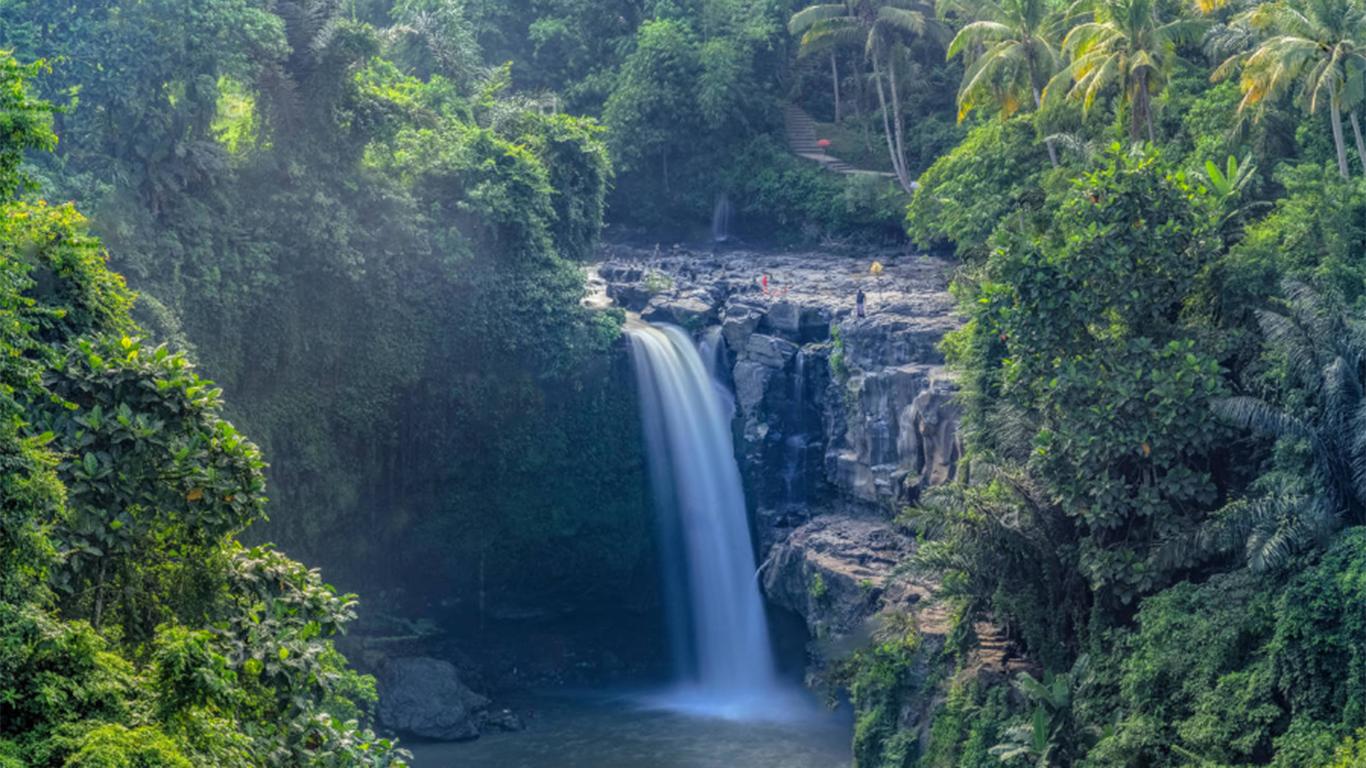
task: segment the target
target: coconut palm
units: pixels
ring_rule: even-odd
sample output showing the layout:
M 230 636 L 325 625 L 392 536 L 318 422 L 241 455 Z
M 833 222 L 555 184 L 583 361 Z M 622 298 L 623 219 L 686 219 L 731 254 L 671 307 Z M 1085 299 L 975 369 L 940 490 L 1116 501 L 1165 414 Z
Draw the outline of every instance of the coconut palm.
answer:
M 835 117 L 836 122 L 840 122 L 842 116 L 839 67 L 838 61 L 840 47 L 851 47 L 858 40 L 850 40 L 854 36 L 831 35 L 816 35 L 811 41 L 809 45 L 804 42 L 799 51 L 799 55 L 805 56 L 820 51 L 827 52 L 830 60 Z M 789 23 L 789 28 L 793 35 L 803 34 L 816 25 L 831 19 L 851 17 L 855 11 L 848 1 L 841 3 L 833 3 L 812 5 L 794 14 Z
M 1065 90 L 1069 99 L 1081 102 L 1085 111 L 1089 111 L 1097 99 L 1113 88 L 1117 88 L 1130 109 L 1130 138 L 1137 142 L 1146 131 L 1148 141 L 1155 141 L 1151 98 L 1162 90 L 1176 58 L 1175 44 L 1194 39 L 1204 25 L 1202 21 L 1185 18 L 1165 22 L 1159 17 L 1154 0 L 1097 0 L 1090 20 L 1073 27 L 1063 40 L 1062 47 L 1069 55 L 1069 64 L 1056 75 L 1047 90 Z
M 972 110 L 988 103 L 995 104 L 1006 118 L 1028 103 L 1040 108 L 1042 90 L 1060 67 L 1060 58 L 1053 33 L 1057 18 L 1050 11 L 1048 0 L 1004 0 L 999 4 L 985 2 L 977 11 L 979 19 L 964 26 L 951 41 L 946 54 L 947 59 L 968 51 L 969 62 L 957 98 L 960 122 Z M 1056 168 L 1057 154 L 1053 142 L 1046 140 L 1050 161 Z
M 838 46 L 861 45 L 873 68 L 873 78 L 883 116 L 884 132 L 893 169 L 898 180 L 908 192 L 914 188 L 905 157 L 905 134 L 897 72 L 904 64 L 907 40 L 914 37 L 947 38 L 946 29 L 934 16 L 932 6 L 916 0 L 853 0 L 843 4 L 821 4 L 810 6 L 795 14 L 788 24 L 793 35 L 801 35 L 800 52 L 825 51 Z
M 1249 54 L 1240 54 L 1229 58 L 1214 72 L 1213 79 L 1221 79 L 1242 64 L 1240 111 L 1279 98 L 1298 83 L 1297 99 L 1311 115 L 1326 105 L 1334 140 L 1339 172 L 1344 178 L 1349 175 L 1342 117 L 1346 108 L 1362 101 L 1363 46 L 1366 42 L 1366 12 L 1348 0 L 1304 0 L 1292 3 L 1283 0 L 1256 6 L 1243 17 L 1252 28 L 1270 34 Z M 1366 151 L 1358 137 L 1358 151 L 1366 170 Z M 1353 112 L 1352 121 L 1355 134 L 1360 135 L 1359 123 Z

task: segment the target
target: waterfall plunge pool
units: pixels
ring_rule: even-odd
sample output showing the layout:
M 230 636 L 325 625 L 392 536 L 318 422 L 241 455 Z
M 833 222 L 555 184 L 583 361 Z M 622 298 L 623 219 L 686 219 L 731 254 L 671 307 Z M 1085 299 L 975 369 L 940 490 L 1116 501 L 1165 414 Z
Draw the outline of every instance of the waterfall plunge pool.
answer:
M 681 328 L 633 321 L 626 326 L 636 369 L 651 479 L 661 524 L 664 593 L 677 683 L 663 691 L 543 694 L 506 702 L 527 720 L 525 732 L 489 734 L 472 743 L 412 745 L 417 768 L 846 768 L 850 765 L 851 715 L 825 711 L 805 692 L 780 680 L 760 590 L 742 485 L 732 443 L 733 401 L 717 377 L 719 334 L 713 329 L 700 344 Z
M 656 698 L 658 692 L 620 691 L 573 692 L 558 691 L 511 697 L 505 701 L 524 718 L 527 727 L 523 732 L 486 734 L 475 741 L 459 743 L 404 743 L 414 753 L 413 768 L 848 768 L 851 764 L 852 717 L 846 708 L 831 713 L 804 696 L 799 707 L 784 707 L 785 718 L 774 720 L 745 720 L 693 715 L 674 705 L 674 697 L 665 692 L 663 702 Z

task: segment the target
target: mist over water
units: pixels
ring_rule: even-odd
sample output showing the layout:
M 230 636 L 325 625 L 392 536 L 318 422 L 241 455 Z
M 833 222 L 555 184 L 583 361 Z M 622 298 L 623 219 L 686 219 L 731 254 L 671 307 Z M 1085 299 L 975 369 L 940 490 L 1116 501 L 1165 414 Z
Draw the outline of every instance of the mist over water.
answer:
M 731 407 L 693 339 L 679 327 L 632 322 L 627 328 L 636 372 L 651 476 L 661 520 L 666 598 L 668 604 L 679 687 L 650 700 L 662 707 L 706 715 L 742 719 L 784 718 L 796 693 L 779 685 L 758 583 L 742 485 L 730 434 Z M 718 339 L 711 338 L 706 352 L 713 357 Z

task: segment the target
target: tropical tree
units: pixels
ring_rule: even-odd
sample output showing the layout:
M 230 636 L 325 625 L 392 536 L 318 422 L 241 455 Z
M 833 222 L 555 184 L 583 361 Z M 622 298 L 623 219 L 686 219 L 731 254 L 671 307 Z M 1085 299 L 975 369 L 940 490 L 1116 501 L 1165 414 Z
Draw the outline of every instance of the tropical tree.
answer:
M 1244 95 L 1239 107 L 1240 111 L 1279 98 L 1297 84 L 1296 100 L 1312 115 L 1326 102 L 1333 135 L 1339 172 L 1345 178 L 1349 175 L 1342 117 L 1344 110 L 1361 102 L 1363 95 L 1363 69 L 1366 65 L 1361 46 L 1366 39 L 1366 12 L 1349 0 L 1304 0 L 1300 2 L 1281 1 L 1257 5 L 1243 17 L 1252 28 L 1270 34 L 1249 54 L 1237 54 L 1229 58 L 1213 73 L 1212 80 L 1222 79 L 1241 63 L 1241 89 Z M 1359 155 L 1366 171 L 1366 154 L 1357 117 L 1354 110 L 1351 116 Z
M 1089 682 L 1089 656 L 1082 654 L 1069 671 L 1060 673 L 1048 672 L 1040 680 L 1027 672 L 1020 672 L 1013 684 L 1017 692 L 1034 706 L 1029 722 L 1007 730 L 1005 740 L 990 750 L 1005 764 L 1027 759 L 1037 768 L 1048 768 L 1055 765 L 1071 765 L 1082 746 L 1083 729 L 1079 728 L 1072 708 L 1078 694 Z
M 1054 34 L 1055 17 L 1050 11 L 1048 0 L 1005 0 L 1000 3 L 984 2 L 979 9 L 981 17 L 961 28 L 948 46 L 946 57 L 951 59 L 961 53 L 970 60 L 957 97 L 960 122 L 974 109 L 987 104 L 996 104 L 1004 118 L 1014 114 L 1026 103 L 1032 103 L 1037 110 L 1042 104 L 1042 90 L 1060 67 L 1061 61 Z M 1057 153 L 1050 138 L 1047 143 L 1051 165 L 1057 166 Z
M 818 36 L 813 38 L 809 45 L 803 45 L 798 54 L 802 56 L 812 55 L 819 51 L 828 53 L 831 69 L 833 102 L 836 122 L 840 122 L 842 117 L 842 102 L 840 86 L 839 61 L 839 51 L 849 41 L 838 36 Z M 832 17 L 848 16 L 853 14 L 851 3 L 847 1 L 843 3 L 820 4 L 807 7 L 793 16 L 789 23 L 789 28 L 792 34 L 801 34 L 808 30 L 812 24 L 812 19 L 828 14 Z
M 934 17 L 931 5 L 913 0 L 859 0 L 846 4 L 820 4 L 807 7 L 793 16 L 788 25 L 793 35 L 801 35 L 800 52 L 824 51 L 833 46 L 862 44 L 866 57 L 872 64 L 875 85 L 883 119 L 884 132 L 894 173 L 903 188 L 910 192 L 914 187 L 906 160 L 904 123 L 897 72 L 905 63 L 908 39 L 920 37 L 942 40 L 947 38 L 947 29 Z
M 1296 407 L 1279 407 L 1250 395 L 1215 400 L 1215 412 L 1231 423 L 1279 439 L 1295 465 L 1270 473 L 1261 483 L 1266 493 L 1258 499 L 1234 501 L 1212 520 L 1193 543 L 1213 552 L 1243 546 L 1250 566 L 1259 570 L 1275 567 L 1340 526 L 1366 521 L 1366 328 L 1344 313 L 1333 311 L 1316 292 L 1302 284 L 1287 283 L 1288 313 L 1261 312 L 1258 319 L 1270 349 L 1285 360 L 1293 383 L 1308 401 Z
M 1175 45 L 1190 40 L 1205 26 L 1199 20 L 1184 18 L 1162 21 L 1155 0 L 1098 0 L 1091 20 L 1073 27 L 1063 40 L 1062 47 L 1070 57 L 1069 64 L 1056 75 L 1047 90 L 1065 89 L 1068 99 L 1081 102 L 1085 111 L 1089 111 L 1099 96 L 1116 87 L 1130 110 L 1130 138 L 1137 142 L 1145 132 L 1149 141 L 1155 141 L 1152 113 L 1152 99 L 1164 86 L 1176 58 Z

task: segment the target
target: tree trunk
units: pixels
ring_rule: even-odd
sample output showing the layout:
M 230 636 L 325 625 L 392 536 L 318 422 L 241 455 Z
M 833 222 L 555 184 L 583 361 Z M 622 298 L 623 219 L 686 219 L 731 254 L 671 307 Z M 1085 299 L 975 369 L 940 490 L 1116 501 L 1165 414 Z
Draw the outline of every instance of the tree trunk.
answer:
M 893 110 L 892 121 L 894 127 L 895 137 L 894 169 L 901 184 L 907 192 L 913 191 L 905 158 L 903 120 L 899 97 L 896 75 L 896 63 L 890 51 L 888 55 L 889 85 Z
M 1131 105 L 1130 136 L 1131 142 L 1139 142 L 1146 125 L 1146 127 L 1150 143 L 1154 141 L 1148 101 L 1149 101 L 1146 72 L 1141 72 L 1136 76 L 1138 81 Z
M 853 102 L 854 113 L 860 124 L 866 151 L 872 152 L 873 146 L 869 121 L 863 119 L 862 109 L 867 100 L 866 75 L 860 70 L 856 70 L 856 76 L 854 81 L 856 86 Z
M 104 602 L 104 591 L 107 567 L 107 560 L 102 559 L 100 565 L 98 572 L 95 593 L 95 602 L 92 621 L 92 626 L 97 629 L 101 627 Z
M 1335 143 L 1338 165 L 1340 174 L 1344 179 L 1349 178 L 1349 171 L 1338 95 L 1334 93 L 1330 99 L 1330 116 L 1331 126 Z
M 898 180 L 901 181 L 901 176 L 898 170 L 896 148 L 894 142 L 893 133 L 888 112 L 888 107 L 882 81 L 881 70 L 875 50 L 873 57 L 874 73 L 874 79 L 876 87 L 884 125 L 884 132 L 893 168 L 897 172 Z
M 1144 116 L 1148 135 L 1148 139 L 1150 143 L 1155 144 L 1155 134 L 1153 120 L 1152 98 L 1147 85 L 1147 75 L 1145 71 L 1142 81 L 1142 96 Z
M 840 77 L 838 67 L 836 54 L 832 51 L 830 57 L 833 89 L 835 122 L 838 123 L 842 122 L 842 115 L 840 85 Z
M 1051 167 L 1056 169 L 1059 166 L 1057 152 L 1054 141 L 1050 138 L 1045 138 L 1045 142 L 1049 157 Z M 1033 87 L 1032 92 L 1036 108 L 1036 112 L 1041 110 L 1041 90 L 1037 87 Z
M 1366 142 L 1363 142 L 1363 137 L 1358 117 L 1357 110 L 1350 111 L 1350 118 L 1354 134 L 1356 149 L 1364 174 L 1366 174 Z

